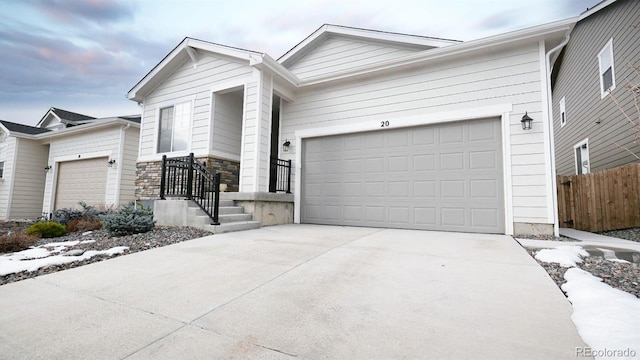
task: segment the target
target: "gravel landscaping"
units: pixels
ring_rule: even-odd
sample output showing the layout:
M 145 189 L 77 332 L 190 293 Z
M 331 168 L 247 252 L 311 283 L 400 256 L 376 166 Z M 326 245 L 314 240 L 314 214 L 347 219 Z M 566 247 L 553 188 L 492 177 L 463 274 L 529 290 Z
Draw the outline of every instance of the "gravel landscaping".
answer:
M 184 241 L 211 235 L 211 233 L 200 229 L 189 227 L 166 227 L 156 226 L 153 230 L 143 233 L 119 237 L 110 237 L 103 229 L 84 234 L 79 232 L 68 234 L 59 238 L 39 239 L 36 246 L 52 243 L 78 241 L 81 242 L 65 249 L 66 253 L 79 254 L 91 250 L 107 250 L 115 247 L 124 246 L 129 248 L 122 253 L 111 255 L 97 255 L 85 260 L 59 265 L 50 265 L 31 272 L 26 271 L 0 276 L 0 285 L 31 278 L 112 258 L 116 256 L 129 254 L 150 249 L 178 243 Z M 20 231 L 27 223 L 13 222 L 1 222 L 0 227 L 0 233 L 6 233 L 10 231 Z
M 616 230 L 608 231 L 600 233 L 602 235 L 633 241 L 640 242 L 640 227 L 635 227 L 637 228 L 632 228 L 620 230 Z

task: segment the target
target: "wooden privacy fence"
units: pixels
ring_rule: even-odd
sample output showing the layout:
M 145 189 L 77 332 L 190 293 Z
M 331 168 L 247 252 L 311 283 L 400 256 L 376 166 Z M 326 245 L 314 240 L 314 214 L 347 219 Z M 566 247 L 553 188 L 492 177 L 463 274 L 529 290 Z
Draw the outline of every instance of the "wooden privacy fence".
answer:
M 640 227 L 640 164 L 633 164 L 589 174 L 569 176 L 557 176 L 558 207 L 560 227 L 568 227 L 591 232 L 596 232 L 635 227 Z

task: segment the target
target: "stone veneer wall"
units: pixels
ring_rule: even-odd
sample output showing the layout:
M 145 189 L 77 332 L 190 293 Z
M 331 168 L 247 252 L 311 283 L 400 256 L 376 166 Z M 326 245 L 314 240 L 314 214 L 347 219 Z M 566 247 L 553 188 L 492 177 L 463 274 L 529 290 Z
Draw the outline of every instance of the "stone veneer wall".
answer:
M 151 162 L 138 162 L 136 165 L 136 179 L 135 184 L 136 188 L 135 195 L 137 200 L 152 200 L 159 199 L 160 195 L 161 165 L 162 161 L 153 161 Z M 221 173 L 221 183 L 228 185 L 227 192 L 237 192 L 239 189 L 239 162 L 225 159 L 220 159 L 209 156 L 210 157 L 198 157 L 197 160 L 201 162 L 206 162 L 207 168 Z

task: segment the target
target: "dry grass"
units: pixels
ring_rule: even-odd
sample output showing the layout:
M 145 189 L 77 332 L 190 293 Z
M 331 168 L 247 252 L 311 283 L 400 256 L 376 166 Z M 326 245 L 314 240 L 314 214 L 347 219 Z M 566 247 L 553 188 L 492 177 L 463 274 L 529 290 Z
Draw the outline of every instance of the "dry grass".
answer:
M 67 232 L 81 232 L 98 230 L 102 228 L 102 223 L 100 219 L 96 217 L 84 215 L 83 217 L 70 220 L 67 224 L 66 227 Z
M 21 251 L 27 249 L 31 246 L 35 245 L 39 238 L 37 236 L 29 235 L 24 234 L 20 232 L 15 232 L 8 235 L 4 235 L 0 236 L 0 253 L 5 253 Z

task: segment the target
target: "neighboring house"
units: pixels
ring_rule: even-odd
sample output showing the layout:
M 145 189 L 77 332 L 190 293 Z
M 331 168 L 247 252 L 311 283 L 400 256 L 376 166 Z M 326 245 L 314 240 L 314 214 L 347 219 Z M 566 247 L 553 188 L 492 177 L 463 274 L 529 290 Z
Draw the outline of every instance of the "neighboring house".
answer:
M 182 156 L 191 152 L 223 172 L 223 181 L 249 200 L 269 191 L 271 156 L 293 161 L 295 205 L 295 222 L 306 223 L 514 234 L 554 232 L 557 222 L 550 110 L 550 76 L 547 52 L 559 45 L 577 19 L 570 19 L 464 43 L 455 41 L 330 25 L 324 25 L 276 61 L 267 54 L 186 38 L 128 92 L 128 98 L 143 105 L 136 195 L 141 199 L 154 200 L 159 198 L 159 170 L 162 156 Z M 521 121 L 525 113 L 533 119 L 532 129 L 524 130 Z
M 138 149 L 140 116 L 128 116 L 99 119 L 51 107 L 36 127 L 4 121 L 0 121 L 2 136 L 0 143 L 0 163 L 2 167 L 2 179 L 0 183 L 0 219 L 16 218 L 21 219 L 37 217 L 63 207 L 77 207 L 80 200 L 95 206 L 117 206 L 134 200 L 135 166 Z
M 640 1 L 634 0 L 609 1 L 600 3 L 580 16 L 561 55 L 553 69 L 553 109 L 556 171 L 560 175 L 572 175 L 599 171 L 640 161 L 630 153 L 640 156 L 640 143 L 634 139 L 634 130 L 623 111 L 636 121 L 640 120 L 640 114 L 634 104 L 634 99 L 640 97 L 640 88 L 630 89 L 628 85 L 640 85 Z

